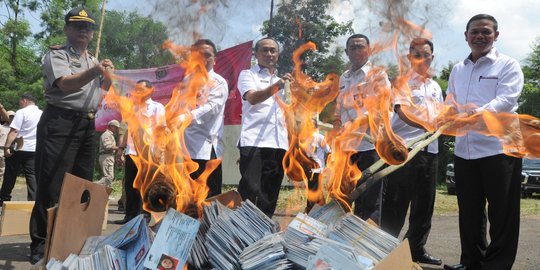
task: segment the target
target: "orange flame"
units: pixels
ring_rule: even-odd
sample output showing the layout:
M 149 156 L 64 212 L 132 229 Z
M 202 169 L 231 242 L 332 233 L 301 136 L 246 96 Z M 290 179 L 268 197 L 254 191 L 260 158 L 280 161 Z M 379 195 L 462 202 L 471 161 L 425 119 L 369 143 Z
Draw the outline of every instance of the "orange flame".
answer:
M 171 98 L 165 106 L 165 115 L 152 124 L 144 120 L 143 114 L 146 98 L 150 96 L 153 90 L 136 85 L 130 95 L 124 96 L 119 94 L 114 85 L 105 98 L 108 104 L 117 104 L 123 120 L 128 124 L 128 134 L 132 137 L 137 156 L 131 156 L 138 169 L 138 173 L 134 182 L 134 188 L 138 189 L 143 199 L 151 186 L 161 181 L 173 187 L 175 199 L 176 209 L 183 212 L 196 210 L 198 215 L 202 214 L 202 205 L 208 194 L 208 188 L 205 183 L 209 175 L 220 163 L 220 159 L 209 161 L 206 166 L 205 170 L 198 179 L 191 179 L 190 174 L 198 169 L 198 164 L 192 161 L 185 146 L 184 131 L 189 125 L 192 119 L 181 120 L 181 115 L 188 115 L 191 110 L 196 107 L 198 92 L 210 81 L 204 63 L 204 56 L 199 52 L 188 47 L 177 46 L 168 41 L 163 46 L 170 50 L 178 59 L 180 64 L 185 70 L 185 79 L 175 87 Z M 135 84 L 117 76 L 113 78 L 117 83 L 122 82 L 132 86 Z M 149 212 L 149 201 L 145 199 L 143 208 Z M 159 201 L 165 204 L 164 200 Z

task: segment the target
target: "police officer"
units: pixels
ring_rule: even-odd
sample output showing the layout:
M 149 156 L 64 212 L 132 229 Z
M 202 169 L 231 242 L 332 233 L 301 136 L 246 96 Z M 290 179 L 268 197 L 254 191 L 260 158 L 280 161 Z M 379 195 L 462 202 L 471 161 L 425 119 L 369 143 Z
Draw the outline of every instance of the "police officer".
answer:
M 101 97 L 101 88 L 107 89 L 110 84 L 107 69 L 114 69 L 113 63 L 108 59 L 99 62 L 87 49 L 93 38 L 96 22 L 93 16 L 84 8 L 79 7 L 71 10 L 65 15 L 65 21 L 64 32 L 67 38 L 67 44 L 60 46 L 52 46 L 50 51 L 44 57 L 42 61 L 42 69 L 44 77 L 45 95 L 47 105 L 38 125 L 36 155 L 36 176 L 38 184 L 37 195 L 30 222 L 31 246 L 31 254 L 30 261 L 34 264 L 42 258 L 44 253 L 47 225 L 47 209 L 55 205 L 58 201 L 63 180 L 64 174 L 68 172 L 85 179 L 92 179 L 95 154 L 94 136 L 95 132 L 95 113 Z
M 114 174 L 115 152 L 118 148 L 116 142 L 115 135 L 118 131 L 120 124 L 117 120 L 112 120 L 108 122 L 108 128 L 104 131 L 100 137 L 99 156 L 98 160 L 103 176 L 97 183 L 110 187 L 114 178 Z

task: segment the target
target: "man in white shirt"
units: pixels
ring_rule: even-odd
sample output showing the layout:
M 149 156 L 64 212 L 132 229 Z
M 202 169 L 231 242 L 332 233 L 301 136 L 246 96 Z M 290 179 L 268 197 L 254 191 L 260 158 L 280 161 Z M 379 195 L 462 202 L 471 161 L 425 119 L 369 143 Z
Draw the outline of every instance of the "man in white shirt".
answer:
M 308 179 L 308 189 L 309 189 L 307 205 L 305 212 L 308 213 L 312 209 L 315 204 L 323 205 L 324 203 L 323 191 L 322 189 L 320 176 L 326 166 L 326 157 L 331 151 L 329 144 L 326 141 L 325 136 L 320 133 L 318 127 L 318 122 L 316 119 L 312 119 L 312 122 L 315 128 L 315 130 L 309 142 L 308 148 L 306 154 L 317 164 L 317 168 L 306 168 L 310 170 L 304 171 Z
M 408 208 L 410 203 L 409 225 L 405 236 L 409 241 L 413 261 L 430 264 L 440 265 L 443 261 L 432 256 L 424 249 L 430 231 L 435 199 L 437 162 L 438 142 L 434 141 L 406 164 L 388 176 L 384 183 L 384 190 L 381 220 L 381 228 L 392 235 L 398 237 L 406 218 Z M 433 44 L 430 40 L 423 38 L 416 38 L 410 44 L 408 58 L 412 67 L 411 72 L 407 74 L 408 78 L 408 89 L 397 89 L 399 86 L 394 85 L 398 93 L 394 105 L 395 113 L 391 119 L 392 130 L 405 141 L 412 141 L 426 133 L 421 123 L 433 125 L 437 117 L 439 105 L 443 102 L 441 87 L 433 80 L 429 70 L 433 57 Z
M 204 62 L 209 78 L 209 83 L 199 91 L 197 97 L 196 108 L 190 111 L 188 116 L 180 116 L 191 118 L 191 122 L 184 132 L 184 138 L 187 149 L 192 160 L 198 164 L 198 169 L 189 175 L 193 180 L 197 180 L 204 171 L 209 160 L 219 159 L 219 164 L 211 173 L 208 177 L 206 182 L 209 189 L 207 197 L 211 197 L 221 193 L 222 179 L 222 168 L 221 161 L 223 154 L 223 138 L 224 112 L 225 106 L 228 96 L 228 86 L 226 80 L 213 70 L 215 63 L 215 56 L 217 52 L 216 46 L 211 40 L 205 39 L 200 39 L 193 45 L 193 49 L 198 51 L 204 58 Z
M 133 185 L 138 171 L 137 167 L 133 160 L 132 156 L 137 156 L 137 151 L 131 135 L 138 131 L 129 129 L 134 127 L 128 126 L 127 131 L 123 136 L 118 148 L 117 154 L 117 161 L 122 161 L 121 156 L 125 154 L 124 169 L 125 215 L 123 219 L 112 222 L 118 224 L 124 224 L 138 215 L 142 213 L 142 198 L 139 190 L 135 189 Z M 165 126 L 165 109 L 162 104 L 151 99 L 151 95 L 154 89 L 152 83 L 147 80 L 139 80 L 136 84 L 131 96 L 133 100 L 134 110 L 133 120 L 137 119 L 141 125 L 151 128 L 145 132 L 150 132 L 159 125 Z
M 238 80 L 238 88 L 242 97 L 242 126 L 238 145 L 240 152 L 240 167 L 241 179 L 239 183 L 238 190 L 243 199 L 252 201 L 262 211 L 271 218 L 275 210 L 280 188 L 284 174 L 284 170 L 282 164 L 285 153 L 289 146 L 287 130 L 283 112 L 276 101 L 279 97 L 284 101 L 284 80 L 292 80 L 292 75 L 288 73 L 278 78 L 276 65 L 279 55 L 279 48 L 277 42 L 270 38 L 263 38 L 256 43 L 254 50 L 258 64 L 250 69 L 241 71 Z
M 445 269 L 511 269 L 517 252 L 520 221 L 520 188 L 522 159 L 505 155 L 501 141 L 495 137 L 483 135 L 473 131 L 469 131 L 462 135 L 456 137 L 454 162 L 456 187 L 459 209 L 459 222 L 461 246 L 460 265 L 445 265 Z M 500 53 L 493 45 L 499 36 L 497 20 L 492 16 L 485 14 L 477 14 L 469 20 L 464 34 L 471 51 L 468 57 L 454 66 L 450 75 L 446 100 L 461 116 L 474 115 L 483 111 L 515 113 L 518 107 L 518 102 L 524 83 L 524 77 L 519 64 L 516 60 Z M 491 241 L 488 243 L 486 235 L 486 201 L 488 206 L 487 215 L 490 222 L 489 232 Z M 478 106 L 472 110 L 465 106 L 459 105 L 472 104 Z M 461 128 L 467 129 L 466 125 Z
M 4 155 L 6 159 L 6 168 L 0 192 L 0 201 L 11 201 L 11 193 L 15 185 L 16 179 L 21 165 L 26 178 L 27 190 L 27 199 L 31 201 L 35 200 L 35 194 L 37 186 L 35 175 L 35 160 L 36 138 L 37 126 L 41 116 L 42 112 L 35 104 L 36 100 L 33 95 L 29 93 L 24 93 L 19 100 L 20 109 L 16 112 L 10 125 L 10 129 L 4 147 Z M 22 138 L 22 147 L 13 145 L 17 138 Z
M 0 130 L 0 180 L 4 181 L 3 180 L 5 169 L 5 162 L 4 151 L 3 151 L 6 140 L 8 135 L 10 131 L 10 127 L 9 127 L 14 117 L 15 113 L 14 111 L 6 111 L 3 106 L 4 105 L 0 104 L 0 123 L 1 121 Z M 2 204 L 0 202 L 0 208 Z
M 371 53 L 369 39 L 367 36 L 360 34 L 354 34 L 347 39 L 345 51 L 351 63 L 351 68 L 343 73 L 340 78 L 340 93 L 336 102 L 335 113 L 333 123 L 334 128 L 337 132 L 361 117 L 367 117 L 368 112 L 364 106 L 362 101 L 364 93 L 361 89 L 372 89 L 377 92 L 378 80 L 382 78 L 386 87 L 390 87 L 390 83 L 385 72 L 373 74 L 373 66 L 369 59 Z M 380 208 L 382 184 L 378 181 L 364 192 L 359 198 L 355 200 L 354 210 L 354 214 L 365 220 L 370 219 L 379 224 L 380 214 Z M 350 160 L 354 164 L 362 171 L 366 169 L 379 159 L 378 155 L 373 144 L 364 138 L 360 141 L 353 136 L 350 141 L 344 142 L 344 146 L 343 150 L 351 153 Z M 365 130 L 358 130 L 358 133 L 364 133 L 369 134 L 369 129 Z

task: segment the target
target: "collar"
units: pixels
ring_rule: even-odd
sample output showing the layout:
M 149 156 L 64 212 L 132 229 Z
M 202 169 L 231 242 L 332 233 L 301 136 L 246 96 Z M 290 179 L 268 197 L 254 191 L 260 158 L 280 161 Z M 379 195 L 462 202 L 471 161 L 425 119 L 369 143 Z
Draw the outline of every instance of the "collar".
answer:
M 495 62 L 498 57 L 499 57 L 499 53 L 497 49 L 494 47 L 492 47 L 490 51 L 484 56 L 480 57 L 477 61 L 477 62 L 482 61 L 486 61 Z M 468 55 L 464 62 L 466 64 L 473 64 L 472 59 L 471 61 L 472 55 L 472 53 Z M 487 60 L 484 60 L 485 59 Z
M 272 73 L 270 73 L 268 68 L 263 67 L 257 64 L 255 67 L 258 74 L 259 73 L 264 73 L 270 75 L 277 75 L 277 69 Z
M 369 73 L 371 70 L 373 66 L 371 62 L 368 60 L 362 67 L 354 71 L 350 70 L 352 69 L 347 70 L 346 74 L 345 74 L 347 78 L 348 78 L 352 76 L 357 76 L 361 74 L 362 73 L 365 75 Z

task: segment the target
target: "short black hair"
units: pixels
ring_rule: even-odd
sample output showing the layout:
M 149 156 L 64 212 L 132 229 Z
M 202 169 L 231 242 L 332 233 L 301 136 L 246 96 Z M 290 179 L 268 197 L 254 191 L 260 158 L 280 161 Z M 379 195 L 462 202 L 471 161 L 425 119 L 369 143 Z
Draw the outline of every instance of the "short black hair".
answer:
M 421 45 L 423 45 L 428 44 L 430 48 L 432 53 L 434 52 L 434 47 L 432 41 L 428 40 L 430 39 L 422 38 L 415 38 L 411 41 L 410 45 L 409 50 L 410 53 L 412 51 L 414 46 Z
M 483 20 L 481 19 L 486 19 L 492 22 L 493 22 L 494 31 L 497 31 L 498 29 L 498 23 L 496 19 L 491 15 L 487 14 L 476 14 L 478 15 L 474 15 L 467 23 L 466 27 L 466 31 L 468 31 L 471 23 L 474 21 Z
M 26 99 L 31 101 L 35 103 L 36 102 L 36 98 L 30 93 L 26 92 L 28 93 L 25 93 L 21 95 L 21 99 Z
M 192 47 L 195 47 L 203 45 L 208 45 L 212 47 L 213 49 L 214 54 L 217 54 L 217 49 L 215 45 L 211 40 L 207 39 L 199 39 L 194 43 Z
M 366 40 L 368 47 L 370 44 L 370 42 L 368 37 L 362 34 L 354 34 L 347 39 L 345 48 L 347 48 L 348 44 L 351 39 L 357 38 L 361 38 Z
M 140 79 L 142 80 L 137 81 L 136 84 L 143 83 L 145 83 L 146 87 L 153 87 L 152 81 L 151 83 L 150 81 L 145 79 Z
M 277 48 L 279 53 L 279 44 L 274 38 L 270 37 L 265 37 L 259 40 L 255 43 L 254 51 L 257 52 L 259 48 L 260 44 L 263 40 L 271 40 L 275 42 L 277 46 Z

